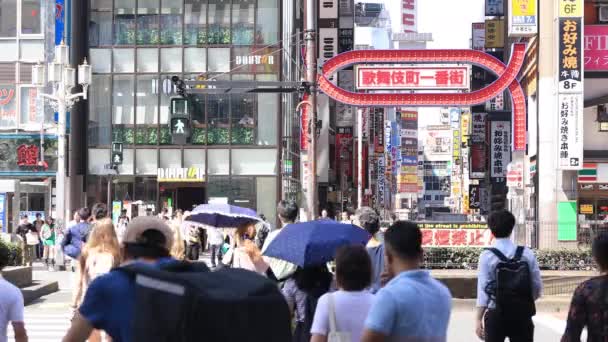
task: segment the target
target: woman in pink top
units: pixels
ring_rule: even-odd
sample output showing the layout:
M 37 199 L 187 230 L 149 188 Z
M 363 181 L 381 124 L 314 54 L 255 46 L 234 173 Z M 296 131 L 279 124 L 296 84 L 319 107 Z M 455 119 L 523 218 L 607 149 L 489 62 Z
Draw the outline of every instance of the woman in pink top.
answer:
M 107 273 L 113 268 L 119 265 L 120 261 L 120 248 L 112 220 L 107 218 L 97 222 L 90 233 L 86 244 L 79 259 L 80 266 L 78 270 L 76 287 L 73 300 L 72 307 L 75 310 L 80 304 L 85 295 L 87 288 L 94 279 L 100 275 Z M 95 329 L 87 341 L 101 341 L 101 333 Z M 109 341 L 108 336 L 105 341 Z

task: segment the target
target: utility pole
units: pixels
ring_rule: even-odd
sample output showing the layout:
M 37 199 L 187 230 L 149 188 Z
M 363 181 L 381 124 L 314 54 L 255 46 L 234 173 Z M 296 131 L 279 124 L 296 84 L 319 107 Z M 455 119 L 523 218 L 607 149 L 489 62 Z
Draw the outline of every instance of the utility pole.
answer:
M 317 34 L 316 25 L 317 13 L 316 9 L 318 0 L 306 0 L 306 15 L 304 34 L 304 38 L 306 46 L 306 81 L 309 85 L 310 95 L 308 99 L 311 114 L 309 119 L 310 141 L 308 154 L 310 171 L 307 187 L 307 205 L 309 220 L 314 220 L 317 216 L 318 191 L 317 180 L 317 146 L 317 75 Z
M 357 108 L 357 133 L 358 137 L 357 146 L 357 207 L 360 208 L 363 206 L 363 150 L 363 118 L 364 114 L 362 108 Z

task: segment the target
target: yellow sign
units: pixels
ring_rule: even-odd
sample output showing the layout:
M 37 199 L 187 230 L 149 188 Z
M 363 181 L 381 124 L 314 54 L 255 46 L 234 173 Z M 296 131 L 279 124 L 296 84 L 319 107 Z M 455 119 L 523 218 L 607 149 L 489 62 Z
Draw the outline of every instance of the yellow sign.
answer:
M 513 16 L 536 16 L 536 6 L 537 0 L 512 0 L 512 10 Z
M 584 7 L 583 0 L 559 0 L 559 17 L 582 17 L 584 12 Z
M 157 173 L 157 182 L 205 182 L 205 173 L 204 168 L 191 167 L 189 168 L 158 168 Z
M 418 178 L 417 175 L 405 174 L 401 174 L 399 177 L 399 183 L 411 183 L 415 184 L 418 182 Z
M 401 168 L 401 173 L 404 174 L 404 173 L 409 174 L 413 174 L 417 175 L 417 166 L 406 165 L 402 165 Z
M 591 216 L 594 212 L 594 209 L 593 204 L 580 204 L 580 214 L 591 214 Z
M 461 140 L 465 145 L 468 144 L 469 129 L 471 116 L 470 118 L 470 113 L 466 112 L 462 112 L 464 113 L 461 116 Z
M 504 19 L 496 19 L 494 20 L 485 20 L 485 48 L 504 48 Z

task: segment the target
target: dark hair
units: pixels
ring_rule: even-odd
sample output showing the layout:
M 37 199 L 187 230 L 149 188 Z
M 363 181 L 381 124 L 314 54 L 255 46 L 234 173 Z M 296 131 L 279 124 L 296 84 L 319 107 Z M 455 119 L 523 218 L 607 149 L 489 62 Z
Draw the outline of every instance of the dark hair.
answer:
M 28 217 L 28 215 L 27 214 L 23 214 L 22 216 L 21 214 L 21 219 L 27 219 Z
M 295 201 L 291 200 L 288 201 L 284 200 L 280 200 L 277 206 L 277 213 L 280 219 L 284 222 L 295 222 L 298 215 L 299 208 Z
M 601 271 L 608 271 L 608 232 L 602 232 L 595 238 L 592 244 L 592 254 L 599 267 Z
M 78 214 L 81 220 L 86 221 L 90 217 L 91 213 L 91 211 L 86 207 L 85 207 L 78 210 Z
M 9 248 L 5 243 L 1 242 L 0 243 L 0 271 L 9 264 L 11 257 L 11 252 Z
M 488 225 L 494 237 L 499 238 L 506 238 L 510 236 L 512 232 L 515 225 L 515 218 L 512 213 L 505 209 L 494 211 L 488 216 Z
M 315 296 L 319 296 L 328 291 L 333 277 L 325 265 L 321 266 L 308 267 L 302 268 L 299 267 L 293 275 L 297 288 L 304 292 Z
M 162 213 L 166 214 L 167 212 L 168 214 L 168 207 L 167 209 L 166 207 L 162 209 Z
M 97 220 L 104 218 L 108 216 L 108 212 L 106 204 L 102 203 L 95 203 L 93 206 L 91 211 L 94 218 Z
M 386 232 L 384 237 L 385 243 L 389 249 L 399 257 L 403 259 L 418 259 L 423 255 L 422 242 L 422 233 L 415 223 L 408 221 L 397 221 L 391 225 Z
M 39 213 L 36 213 L 35 216 L 37 218 L 41 217 L 43 216 Z
M 376 234 L 380 228 L 380 218 L 376 211 L 370 207 L 361 207 L 357 209 L 355 214 L 357 215 L 359 223 L 366 231 L 372 235 Z
M 335 259 L 336 263 L 336 278 L 339 286 L 346 291 L 361 291 L 370 286 L 372 275 L 372 269 L 371 260 L 366 250 L 363 246 L 355 245 L 350 246 L 344 246 L 338 249 Z
M 150 258 L 158 258 L 167 257 L 170 255 L 169 251 L 165 248 L 166 240 L 164 234 L 157 230 L 153 229 L 148 229 L 141 234 L 138 238 L 138 242 L 132 243 L 125 243 L 125 254 L 127 258 L 134 259 L 143 257 Z

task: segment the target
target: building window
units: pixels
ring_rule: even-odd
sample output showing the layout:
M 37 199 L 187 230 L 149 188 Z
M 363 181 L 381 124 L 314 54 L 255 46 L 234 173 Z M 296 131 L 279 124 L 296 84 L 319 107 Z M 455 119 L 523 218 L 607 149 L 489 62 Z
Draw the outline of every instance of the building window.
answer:
M 230 22 L 231 18 L 230 13 L 230 0 L 209 0 L 208 15 L 208 44 L 217 45 L 226 44 L 230 44 L 231 33 Z
M 135 45 L 135 30 L 136 26 L 135 17 L 135 0 L 114 0 L 114 43 L 117 45 Z
M 42 8 L 42 0 L 22 0 L 21 21 L 21 34 L 41 34 L 43 25 L 41 12 Z
M 278 42 L 279 28 L 279 9 L 277 0 L 258 0 L 256 31 L 256 44 L 261 45 L 266 45 L 275 44 Z
M 185 16 L 184 18 L 185 30 L 184 44 L 189 45 L 203 45 L 207 43 L 207 33 L 206 29 L 207 25 L 207 0 L 185 0 Z
M 254 0 L 233 0 L 232 9 L 232 41 L 233 45 L 252 45 L 254 41 L 254 27 L 255 7 Z
M 17 13 L 17 0 L 0 0 L 0 37 L 17 37 L 17 18 L 15 14 Z
M 159 4 L 159 0 L 138 0 L 137 17 L 137 45 L 155 45 L 159 43 Z
M 161 30 L 160 35 L 160 41 L 162 45 L 182 45 L 182 14 L 183 10 L 182 5 L 182 0 L 163 0 L 160 19 L 160 26 Z
M 110 75 L 93 75 L 92 85 L 89 89 L 89 119 L 88 130 L 89 144 L 92 146 L 109 145 L 111 140 L 111 115 L 107 115 L 112 111 L 111 98 L 111 84 L 112 80 Z

